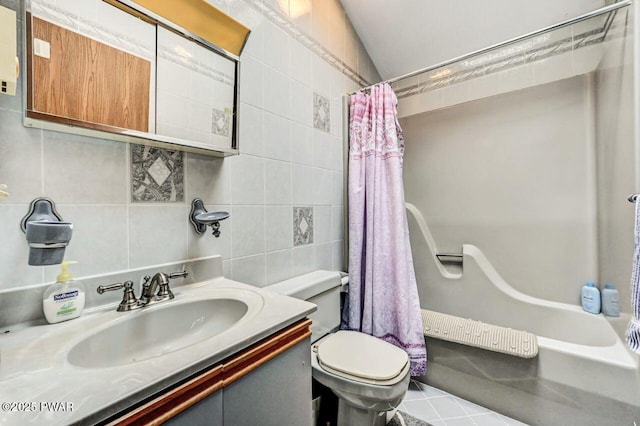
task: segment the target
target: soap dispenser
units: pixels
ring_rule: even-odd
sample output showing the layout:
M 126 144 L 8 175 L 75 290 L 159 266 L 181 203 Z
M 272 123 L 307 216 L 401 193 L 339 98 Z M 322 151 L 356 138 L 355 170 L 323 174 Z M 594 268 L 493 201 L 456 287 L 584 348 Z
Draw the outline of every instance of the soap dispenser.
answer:
M 601 299 L 599 289 L 595 286 L 595 282 L 589 281 L 582 287 L 581 296 L 582 306 L 585 311 L 591 313 L 595 314 L 599 314 L 601 309 Z
M 606 283 L 602 292 L 602 311 L 605 316 L 616 317 L 620 317 L 620 311 L 619 296 L 618 291 L 612 283 Z
M 43 309 L 46 320 L 51 324 L 76 318 L 80 316 L 84 308 L 85 302 L 85 294 L 84 287 L 79 281 L 74 281 L 72 276 L 68 270 L 68 264 L 77 262 L 66 261 L 61 262 L 61 271 L 57 278 L 57 282 L 45 290 L 43 297 Z

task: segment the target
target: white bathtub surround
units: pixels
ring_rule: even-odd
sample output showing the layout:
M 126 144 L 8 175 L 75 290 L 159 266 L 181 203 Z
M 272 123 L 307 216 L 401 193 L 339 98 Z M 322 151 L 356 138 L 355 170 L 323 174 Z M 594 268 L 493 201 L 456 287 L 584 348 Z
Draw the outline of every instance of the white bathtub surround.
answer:
M 571 408 L 578 404 L 587 407 L 617 407 L 616 419 L 626 419 L 640 408 L 640 359 L 627 349 L 621 337 L 604 316 L 586 313 L 578 306 L 536 298 L 517 291 L 505 281 L 478 247 L 466 244 L 462 246 L 462 267 L 453 273 L 445 268 L 436 258 L 437 247 L 421 214 L 413 205 L 407 203 L 414 253 L 421 253 L 422 263 L 416 267 L 422 308 L 530 332 L 536 335 L 539 351 L 538 358 L 526 360 L 438 340 L 428 339 L 430 353 L 436 347 L 426 379 L 437 386 L 447 387 L 447 382 L 455 388 L 469 374 L 480 377 L 470 382 L 461 396 L 492 407 L 492 398 L 478 394 L 475 400 L 472 388 L 477 392 L 489 385 L 480 381 L 489 379 L 496 392 L 490 395 L 509 394 L 511 386 L 519 390 L 500 400 L 505 404 L 511 404 L 505 414 L 517 415 L 519 402 L 514 402 L 525 393 L 532 392 L 546 404 L 557 392 L 571 395 L 568 399 L 552 404 L 556 413 L 555 421 L 546 416 L 554 416 L 550 407 L 544 410 L 526 409 L 520 418 L 534 419 L 542 415 L 546 422 L 557 421 L 568 412 L 582 424 L 599 424 L 600 414 L 586 408 L 582 414 Z
M 629 281 L 633 208 L 626 200 L 629 194 L 637 191 L 637 129 L 634 102 L 634 47 L 631 8 L 618 10 L 603 42 L 489 75 L 480 75 L 440 89 L 430 90 L 399 100 L 406 146 L 404 175 L 407 201 L 415 206 L 415 214 L 409 215 L 411 237 L 422 308 L 531 332 L 537 336 L 539 355 L 531 361 L 429 338 L 430 368 L 425 380 L 436 386 L 532 424 L 573 424 L 577 425 L 634 424 L 640 410 L 640 361 L 624 342 L 624 329 L 630 317 Z M 579 305 L 580 288 L 587 280 L 615 283 L 620 293 L 622 316 L 616 319 L 585 313 Z M 549 42 L 555 43 L 585 32 L 586 21 L 550 34 Z M 462 263 L 439 262 L 434 254 L 451 253 L 462 255 Z M 418 84 L 430 82 L 429 76 L 416 76 Z
M 626 338 L 630 349 L 636 353 L 640 354 L 640 203 L 636 199 L 635 206 L 635 213 L 634 244 L 635 245 L 633 259 L 633 265 L 631 281 L 632 290 L 631 297 L 632 311 L 633 315 L 628 327 Z

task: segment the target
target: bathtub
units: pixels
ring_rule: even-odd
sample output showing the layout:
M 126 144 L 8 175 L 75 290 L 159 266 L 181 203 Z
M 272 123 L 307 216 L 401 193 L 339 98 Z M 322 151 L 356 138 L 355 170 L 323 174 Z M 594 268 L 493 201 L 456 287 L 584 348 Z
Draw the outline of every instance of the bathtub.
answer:
M 462 262 L 454 264 L 441 263 L 436 256 L 436 245 L 422 216 L 415 206 L 407 203 L 409 226 L 421 308 L 530 332 L 537 336 L 539 351 L 537 358 L 525 359 L 429 338 L 427 344 L 429 359 L 427 374 L 420 380 L 530 424 L 551 425 L 634 425 L 634 421 L 640 426 L 640 388 L 639 357 L 627 349 L 623 336 L 628 316 L 617 319 L 586 313 L 579 306 L 539 299 L 519 292 L 506 283 L 477 246 L 462 245 Z

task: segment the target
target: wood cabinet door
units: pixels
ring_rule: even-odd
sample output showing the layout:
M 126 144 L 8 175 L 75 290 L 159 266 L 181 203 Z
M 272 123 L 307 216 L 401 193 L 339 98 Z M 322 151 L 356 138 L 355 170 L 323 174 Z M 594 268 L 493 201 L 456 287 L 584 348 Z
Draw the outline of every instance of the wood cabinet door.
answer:
M 61 118 L 145 132 L 149 132 L 149 120 L 151 63 L 142 58 L 84 36 L 34 16 L 31 21 L 32 35 L 29 39 L 31 67 L 31 81 L 29 97 L 29 108 L 37 112 Z

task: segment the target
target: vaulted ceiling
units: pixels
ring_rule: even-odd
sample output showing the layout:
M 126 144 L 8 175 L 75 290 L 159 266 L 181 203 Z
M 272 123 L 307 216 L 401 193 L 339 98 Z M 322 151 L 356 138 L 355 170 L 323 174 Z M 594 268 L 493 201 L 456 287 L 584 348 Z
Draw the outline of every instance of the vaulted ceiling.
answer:
M 598 0 L 368 0 L 340 0 L 382 78 L 387 79 L 429 66 L 574 17 L 602 7 L 611 1 Z

